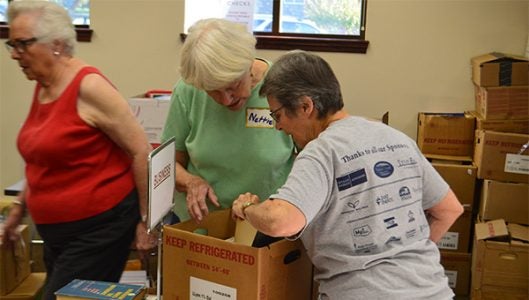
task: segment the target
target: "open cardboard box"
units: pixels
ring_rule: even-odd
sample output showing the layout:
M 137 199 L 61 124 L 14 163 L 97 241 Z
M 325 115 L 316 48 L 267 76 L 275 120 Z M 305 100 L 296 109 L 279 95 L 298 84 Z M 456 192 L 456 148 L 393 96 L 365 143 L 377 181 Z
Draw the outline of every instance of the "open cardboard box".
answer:
M 235 235 L 235 222 L 231 217 L 231 209 L 211 212 L 199 225 L 192 220 L 163 227 L 163 298 L 168 299 L 237 299 L 250 300 L 254 299 L 287 300 L 297 299 L 302 300 L 311 299 L 312 287 L 312 265 L 300 240 L 290 241 L 284 239 L 260 248 L 235 243 L 229 240 Z
M 487 222 L 482 222 L 478 220 L 475 226 L 475 235 L 473 252 L 472 257 L 472 294 L 478 294 L 480 295 L 489 290 L 505 289 L 510 291 L 527 295 L 529 290 L 529 227 L 513 223 L 508 224 L 502 219 L 497 219 Z

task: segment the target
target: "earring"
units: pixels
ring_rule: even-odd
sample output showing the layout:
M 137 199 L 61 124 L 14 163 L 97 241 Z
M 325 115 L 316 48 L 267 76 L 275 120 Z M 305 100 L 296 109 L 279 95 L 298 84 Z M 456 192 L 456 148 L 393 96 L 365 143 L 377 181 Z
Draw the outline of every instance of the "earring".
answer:
M 60 54 L 60 52 L 56 51 L 55 51 L 52 53 L 56 56 L 59 56 Z

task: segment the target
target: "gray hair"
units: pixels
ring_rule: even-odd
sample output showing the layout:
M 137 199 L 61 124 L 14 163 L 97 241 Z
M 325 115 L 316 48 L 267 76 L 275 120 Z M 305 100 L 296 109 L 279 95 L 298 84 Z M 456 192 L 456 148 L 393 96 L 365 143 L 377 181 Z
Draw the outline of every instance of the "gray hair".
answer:
M 276 98 L 279 103 L 285 107 L 287 113 L 293 114 L 295 110 L 301 103 L 301 97 L 306 96 L 311 98 L 318 112 L 318 119 L 321 119 L 342 109 L 344 105 L 339 83 L 329 64 L 322 58 L 316 55 L 300 50 L 295 50 L 286 53 L 277 60 L 272 66 L 268 72 L 260 89 L 260 96 L 272 97 Z
M 222 19 L 213 18 L 200 20 L 191 26 L 181 51 L 180 62 L 180 72 L 182 77 L 185 82 L 194 86 L 199 89 L 209 91 L 223 88 L 242 77 L 250 69 L 255 57 L 255 51 L 256 40 L 254 36 L 246 30 L 246 26 Z
M 72 20 L 66 9 L 56 3 L 40 0 L 18 0 L 10 2 L 8 10 L 8 22 L 12 22 L 17 17 L 22 14 L 34 14 L 36 18 L 35 26 L 32 30 L 35 37 L 37 37 L 39 42 L 51 44 L 55 41 L 61 41 L 64 45 L 64 54 L 73 55 L 76 43 L 76 34 Z

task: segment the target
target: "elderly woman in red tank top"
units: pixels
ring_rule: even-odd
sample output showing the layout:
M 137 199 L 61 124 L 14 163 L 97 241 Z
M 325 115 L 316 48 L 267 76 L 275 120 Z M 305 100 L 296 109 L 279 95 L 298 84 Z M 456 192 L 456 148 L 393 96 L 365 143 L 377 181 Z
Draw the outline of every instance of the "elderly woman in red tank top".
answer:
M 69 16 L 65 9 L 51 2 L 43 1 L 14 1 L 9 4 L 8 17 L 10 27 L 9 40 L 5 43 L 12 59 L 16 61 L 27 79 L 37 81 L 29 114 L 19 133 L 17 144 L 19 151 L 25 162 L 26 186 L 19 196 L 6 221 L 2 240 L 4 244 L 17 238 L 15 230 L 27 208 L 44 242 L 44 260 L 47 270 L 47 282 L 43 299 L 55 299 L 54 292 L 75 278 L 108 281 L 118 281 L 126 263 L 132 243 L 140 250 L 147 250 L 155 246 L 156 237 L 147 234 L 145 221 L 147 188 L 147 156 L 151 149 L 143 130 L 132 114 L 126 101 L 109 81 L 98 70 L 73 56 L 76 34 Z

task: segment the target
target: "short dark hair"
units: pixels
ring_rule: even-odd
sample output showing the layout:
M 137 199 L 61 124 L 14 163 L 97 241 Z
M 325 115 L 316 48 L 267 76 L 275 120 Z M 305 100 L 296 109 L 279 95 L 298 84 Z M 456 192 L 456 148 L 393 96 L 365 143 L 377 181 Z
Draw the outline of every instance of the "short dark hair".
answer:
M 295 50 L 287 53 L 279 58 L 272 66 L 265 77 L 264 82 L 259 92 L 260 96 L 271 96 L 276 98 L 285 108 L 290 113 L 294 112 L 296 107 L 300 105 L 302 96 L 307 96 L 311 98 L 318 112 L 318 119 L 334 113 L 342 109 L 344 105 L 339 83 L 329 64 L 322 58 L 316 55 L 300 50 Z

